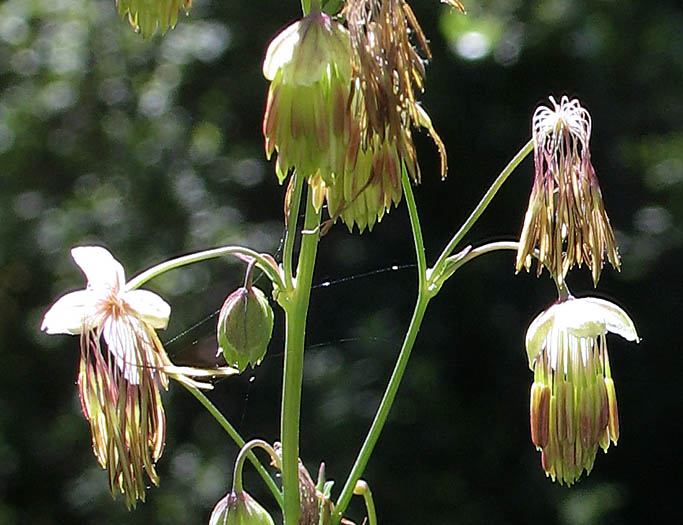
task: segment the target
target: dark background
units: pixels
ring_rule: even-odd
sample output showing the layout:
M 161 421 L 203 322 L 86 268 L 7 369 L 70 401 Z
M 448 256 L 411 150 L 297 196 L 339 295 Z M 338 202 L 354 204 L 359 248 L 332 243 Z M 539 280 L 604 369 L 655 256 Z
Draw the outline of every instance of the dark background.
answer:
M 643 340 L 638 346 L 610 337 L 611 361 L 618 392 L 622 431 L 618 447 L 598 456 L 593 473 L 568 490 L 546 479 L 528 433 L 528 392 L 532 377 L 522 343 L 529 321 L 555 298 L 549 277 L 514 273 L 511 252 L 484 256 L 458 273 L 431 304 L 392 414 L 365 475 L 373 490 L 381 524 L 442 523 L 646 523 L 679 514 L 681 458 L 681 336 L 683 175 L 683 73 L 682 14 L 678 0 L 469 0 L 467 18 L 432 0 L 414 0 L 413 6 L 433 47 L 423 102 L 449 149 L 449 177 L 440 183 L 437 152 L 423 133 L 416 134 L 424 183 L 416 189 L 429 260 L 433 260 L 503 166 L 529 138 L 531 113 L 549 95 L 579 97 L 593 116 L 592 158 L 624 260 L 621 274 L 608 267 L 594 292 L 587 269 L 573 271 L 568 280 L 575 295 L 594 294 L 617 302 L 632 314 Z M 214 421 L 175 383 L 164 397 L 168 420 L 167 446 L 158 466 L 162 482 L 133 513 L 108 495 L 105 475 L 92 456 L 88 426 L 81 416 L 75 384 L 78 359 L 77 338 L 40 333 L 41 315 L 56 297 L 85 283 L 69 255 L 71 245 L 107 245 L 131 275 L 169 257 L 219 245 L 240 243 L 276 254 L 282 234 L 282 188 L 263 156 L 260 124 L 267 85 L 259 68 L 270 38 L 299 15 L 298 2 L 197 0 L 190 16 L 164 37 L 144 41 L 117 18 L 112 0 L 7 0 L 0 10 L 0 523 L 206 523 L 212 507 L 228 488 L 236 449 Z M 322 240 L 315 282 L 334 281 L 332 286 L 315 288 L 311 299 L 302 418 L 301 457 L 313 473 L 323 459 L 338 491 L 350 468 L 389 375 L 412 310 L 416 287 L 414 268 L 361 275 L 415 262 L 404 203 L 370 233 L 352 235 L 338 224 Z M 170 326 L 161 335 L 174 359 L 196 361 L 204 348 L 211 352 L 215 310 L 244 277 L 241 263 L 217 261 L 173 272 L 149 284 L 174 306 Z M 210 397 L 246 436 L 277 440 L 283 318 L 278 310 L 273 341 L 261 367 L 217 384 Z M 514 239 L 520 229 L 532 180 L 532 163 L 527 158 L 468 237 L 467 242 Z M 248 466 L 245 486 L 268 508 L 274 503 Z M 349 517 L 362 520 L 362 504 L 354 502 Z

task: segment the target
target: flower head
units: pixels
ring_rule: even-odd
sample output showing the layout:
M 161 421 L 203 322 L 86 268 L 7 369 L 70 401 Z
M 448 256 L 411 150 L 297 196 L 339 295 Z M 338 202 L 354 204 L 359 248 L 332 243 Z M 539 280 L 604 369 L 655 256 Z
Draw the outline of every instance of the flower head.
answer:
M 431 59 L 431 53 L 425 36 L 414 13 L 405 0 L 350 0 L 344 9 L 351 39 L 353 72 L 353 80 L 350 104 L 353 118 L 357 123 L 360 149 L 365 150 L 374 146 L 386 144 L 397 151 L 413 179 L 419 181 L 420 173 L 411 133 L 411 126 L 426 127 L 439 149 L 441 157 L 441 175 L 445 178 L 447 169 L 446 153 L 442 142 L 416 98 L 416 92 L 423 91 L 425 73 L 424 62 L 413 45 L 410 38 L 413 34 L 426 58 Z M 376 135 L 379 140 L 372 141 Z
M 65 334 L 80 335 L 81 354 L 78 381 L 82 410 L 91 427 L 93 451 L 100 465 L 109 472 L 109 482 L 111 493 L 124 492 L 128 508 L 134 507 L 138 499 L 145 499 L 145 483 L 143 469 L 154 484 L 159 484 L 155 464 L 162 454 L 165 440 L 165 415 L 158 387 L 168 388 L 168 376 L 197 387 L 210 388 L 210 384 L 198 382 L 187 376 L 227 375 L 235 371 L 229 368 L 204 370 L 173 366 L 155 330 L 167 327 L 171 307 L 154 292 L 127 288 L 123 266 L 103 247 L 86 246 L 71 249 L 72 256 L 87 278 L 87 289 L 68 293 L 56 301 L 44 315 L 41 329 L 50 334 Z
M 346 148 L 348 137 L 346 111 L 351 70 L 348 30 L 323 12 L 315 12 L 289 26 L 273 39 L 268 48 L 263 66 L 264 76 L 271 81 L 263 123 L 266 153 L 268 158 L 277 150 L 276 174 L 282 183 L 291 169 L 295 168 L 306 177 L 314 177 L 318 172 L 326 183 L 331 184 L 337 174 L 343 172 Z
M 585 263 L 591 270 L 594 283 L 597 284 L 606 257 L 615 268 L 620 269 L 620 260 L 612 228 L 604 207 L 600 188 L 590 157 L 589 143 L 591 132 L 591 119 L 587 110 L 581 106 L 577 99 L 570 100 L 564 95 L 559 104 L 550 96 L 552 107 L 540 106 L 534 114 L 533 123 L 535 178 L 523 226 L 516 263 L 517 272 L 523 267 L 530 268 L 532 251 L 539 250 L 537 272 L 539 276 L 544 265 L 558 282 L 562 282 L 572 265 Z
M 345 157 L 345 169 L 332 184 L 326 183 L 326 194 L 330 216 L 334 220 L 341 218 L 351 230 L 356 224 L 361 232 L 367 227 L 371 229 L 391 208 L 399 203 L 402 195 L 401 172 L 405 168 L 414 182 L 420 182 L 420 170 L 412 136 L 412 127 L 426 128 L 440 151 L 442 177 L 446 176 L 447 164 L 445 148 L 425 110 L 417 102 L 416 93 L 423 90 L 425 73 L 423 60 L 411 42 L 411 35 L 415 37 L 426 58 L 432 57 L 425 36 L 410 6 L 403 0 L 349 0 L 343 11 L 350 32 L 352 75 L 347 107 L 349 139 Z
M 575 299 L 570 297 L 551 306 L 531 323 L 526 336 L 526 346 L 530 367 L 534 372 L 534 382 L 531 388 L 530 419 L 532 442 L 542 453 L 542 466 L 547 475 L 561 483 L 572 485 L 584 471 L 590 474 L 599 445 L 606 453 L 610 441 L 616 445 L 619 435 L 619 427 L 615 388 L 611 375 L 605 335 L 610 331 L 630 341 L 639 341 L 633 322 L 621 308 L 610 302 L 596 298 Z

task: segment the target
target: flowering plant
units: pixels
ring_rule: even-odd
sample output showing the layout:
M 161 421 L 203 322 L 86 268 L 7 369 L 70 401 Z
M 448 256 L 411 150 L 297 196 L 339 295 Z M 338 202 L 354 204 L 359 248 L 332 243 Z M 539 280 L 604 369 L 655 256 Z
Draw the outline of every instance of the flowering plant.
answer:
M 639 340 L 633 323 L 621 307 L 597 298 L 573 298 L 565 281 L 571 267 L 587 264 L 597 287 L 605 259 L 618 269 L 621 262 L 590 156 L 591 118 L 578 100 L 565 97 L 535 110 L 531 137 L 500 173 L 466 221 L 457 229 L 432 265 L 428 265 L 413 188 L 422 179 L 413 132 L 426 129 L 439 153 L 442 179 L 448 172 L 446 149 L 430 116 L 416 99 L 425 86 L 425 61 L 432 54 L 411 6 L 404 0 L 348 0 L 340 5 L 303 0 L 303 18 L 290 25 L 271 41 L 262 70 L 270 84 L 262 126 L 267 157 L 275 156 L 275 179 L 288 185 L 284 205 L 285 235 L 281 259 L 240 246 L 226 246 L 164 261 L 126 282 L 122 265 L 103 247 L 85 246 L 72 248 L 72 257 L 87 277 L 87 289 L 64 295 L 46 311 L 41 328 L 50 334 L 63 333 L 80 336 L 81 359 L 78 382 L 83 414 L 90 424 L 95 458 L 108 473 L 111 494 L 123 493 L 128 508 L 146 497 L 146 479 L 159 484 L 155 464 L 161 457 L 165 440 L 165 417 L 161 397 L 170 377 L 189 390 L 218 421 L 239 448 L 230 491 L 216 506 L 209 523 L 274 523 L 267 510 L 243 489 L 242 468 L 247 458 L 254 464 L 282 512 L 284 525 L 350 523 L 345 516 L 352 495 L 363 496 L 370 525 L 377 522 L 372 493 L 362 477 L 393 404 L 429 303 L 460 268 L 482 255 L 500 250 L 517 250 L 516 270 L 528 269 L 536 258 L 539 276 L 545 267 L 558 288 L 558 301 L 533 321 L 527 334 L 527 355 L 534 374 L 530 403 L 531 440 L 541 452 L 543 470 L 554 480 L 570 485 L 592 469 L 598 445 L 605 450 L 619 438 L 616 392 L 606 348 L 606 334 L 612 331 L 631 341 Z M 340 218 L 351 232 L 370 230 L 405 199 L 417 264 L 418 291 L 414 311 L 392 375 L 352 469 L 337 494 L 322 465 L 315 483 L 300 458 L 299 441 L 305 337 L 311 287 L 320 239 Z M 166 327 L 172 308 L 156 294 L 139 288 L 149 280 L 180 267 L 224 256 L 235 256 L 247 264 L 244 286 L 228 296 L 219 317 L 215 345 L 228 365 L 202 369 L 172 364 L 155 330 Z M 284 365 L 279 437 L 271 443 L 258 439 L 247 443 L 200 390 L 212 388 L 211 378 L 239 373 L 259 365 L 269 347 L 274 319 L 269 295 L 285 314 Z M 523 159 L 534 152 L 535 177 L 520 241 L 462 245 L 464 238 Z M 191 2 L 120 2 L 119 9 L 144 36 L 176 25 L 179 8 L 190 9 Z M 252 452 L 255 447 L 264 450 L 281 477 L 281 483 Z M 251 284 L 254 271 L 259 271 L 271 282 L 268 295 Z M 446 2 L 464 11 L 459 1 Z

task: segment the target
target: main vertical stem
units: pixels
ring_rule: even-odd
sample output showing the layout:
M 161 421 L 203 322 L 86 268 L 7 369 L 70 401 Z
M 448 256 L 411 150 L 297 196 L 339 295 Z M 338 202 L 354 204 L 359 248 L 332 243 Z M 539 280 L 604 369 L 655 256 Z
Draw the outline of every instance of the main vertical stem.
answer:
M 307 197 L 306 212 L 296 277 L 294 281 L 294 289 L 285 306 L 286 320 L 285 348 L 281 421 L 282 467 L 282 481 L 284 497 L 284 525 L 297 525 L 300 513 L 298 471 L 299 447 L 299 431 L 306 321 L 319 237 L 320 213 L 313 207 L 310 186 Z

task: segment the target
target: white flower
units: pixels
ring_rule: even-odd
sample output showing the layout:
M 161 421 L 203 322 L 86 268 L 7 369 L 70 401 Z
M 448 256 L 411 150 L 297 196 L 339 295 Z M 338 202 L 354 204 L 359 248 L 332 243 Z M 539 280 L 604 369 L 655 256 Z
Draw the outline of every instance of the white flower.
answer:
M 531 388 L 530 405 L 530 421 L 532 442 L 541 453 L 542 466 L 548 476 L 564 484 L 572 485 L 584 472 L 591 473 L 598 446 L 607 452 L 610 442 L 616 444 L 619 437 L 619 420 L 615 386 L 611 375 L 606 338 L 608 332 L 615 333 L 630 341 L 639 341 L 634 325 L 624 310 L 608 301 L 595 298 L 576 299 L 570 296 L 547 309 L 532 322 L 527 332 L 526 345 L 530 366 L 534 373 L 534 382 Z
M 155 352 L 153 330 L 166 328 L 170 314 L 170 306 L 161 297 L 150 291 L 127 288 L 123 266 L 104 248 L 95 246 L 84 246 L 71 249 L 72 257 L 88 279 L 86 289 L 69 293 L 59 298 L 45 314 L 40 328 L 50 334 L 85 334 L 93 330 L 100 331 L 117 365 L 130 384 L 140 384 L 139 370 L 143 360 L 148 363 L 156 360 L 143 357 L 141 352 L 152 356 Z
M 101 466 L 108 471 L 109 487 L 113 495 L 123 492 L 128 509 L 135 507 L 137 500 L 144 500 L 147 484 L 143 471 L 155 486 L 160 482 L 155 466 L 162 454 L 165 442 L 165 413 L 159 388 L 167 389 L 169 376 L 189 387 L 211 389 L 211 383 L 193 379 L 229 375 L 237 371 L 228 367 L 205 369 L 173 366 L 155 330 L 167 327 L 171 308 L 161 297 L 149 291 L 134 289 L 126 282 L 123 266 L 103 247 L 88 246 L 72 248 L 72 256 L 87 278 L 87 288 L 61 296 L 45 314 L 41 328 L 49 334 L 80 334 L 80 363 L 78 377 L 78 389 L 83 413 L 90 425 L 94 455 Z

